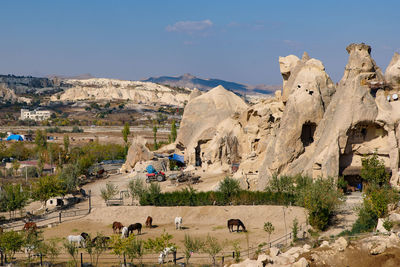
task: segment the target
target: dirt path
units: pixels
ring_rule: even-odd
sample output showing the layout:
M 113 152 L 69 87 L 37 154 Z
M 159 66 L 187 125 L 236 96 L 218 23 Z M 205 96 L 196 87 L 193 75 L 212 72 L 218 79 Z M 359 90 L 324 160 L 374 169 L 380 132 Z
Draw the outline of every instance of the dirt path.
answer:
M 328 237 L 332 235 L 337 235 L 345 230 L 351 230 L 352 226 L 357 219 L 357 212 L 356 208 L 362 204 L 363 197 L 361 192 L 355 192 L 350 195 L 347 195 L 344 203 L 340 207 L 334 219 L 333 224 L 328 230 L 322 233 L 322 236 Z

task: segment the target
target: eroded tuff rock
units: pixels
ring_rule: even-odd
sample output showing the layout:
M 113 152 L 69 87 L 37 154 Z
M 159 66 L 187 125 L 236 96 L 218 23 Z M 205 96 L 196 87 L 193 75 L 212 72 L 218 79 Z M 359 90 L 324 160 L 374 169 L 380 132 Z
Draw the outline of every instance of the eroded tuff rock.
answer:
M 7 102 L 15 103 L 16 102 L 23 102 L 30 103 L 31 100 L 27 98 L 23 97 L 18 97 L 11 89 L 7 88 L 5 84 L 0 83 L 0 103 Z
M 150 104 L 160 103 L 164 104 L 182 106 L 189 98 L 190 90 L 176 90 L 163 85 L 155 84 L 150 82 L 128 81 L 112 79 L 96 78 L 91 79 L 81 80 L 66 80 L 65 82 L 73 86 L 63 93 L 51 98 L 52 101 L 67 101 L 90 100 L 129 100 L 135 103 Z
M 356 176 L 360 174 L 362 157 L 376 152 L 387 168 L 392 173 L 391 182 L 396 187 L 399 183 L 400 103 L 398 96 L 400 88 L 396 90 L 398 73 L 399 55 L 395 54 L 384 76 L 370 55 L 371 49 L 367 44 L 351 44 L 346 49 L 350 55 L 341 81 L 336 85 L 332 82 L 321 61 L 311 58 L 305 53 L 301 60 L 294 56 L 290 56 L 279 59 L 284 84 L 282 95 L 278 94 L 273 98 L 248 106 L 237 96 L 220 87 L 190 100 L 186 107 L 175 147 L 180 151 L 185 151 L 185 159 L 189 165 L 196 165 L 203 168 L 222 166 L 223 170 L 228 170 L 231 165 L 236 163 L 241 165 L 235 177 L 246 181 L 249 188 L 263 189 L 273 174 L 306 174 L 314 178 L 344 175 Z M 247 174 L 254 174 L 250 180 Z
M 221 85 L 208 92 L 189 101 L 185 108 L 176 142 L 178 150 L 185 151 L 185 157 L 191 165 L 202 166 L 202 161 L 201 157 L 204 155 L 204 145 L 215 137 L 218 125 L 224 120 L 242 112 L 248 107 L 241 98 L 231 92 L 226 90 Z
M 321 121 L 335 91 L 335 87 L 329 76 L 326 74 L 325 69 L 321 61 L 309 58 L 306 53 L 292 70 L 289 78 L 286 83 L 286 89 L 290 92 L 279 127 L 275 134 L 267 137 L 267 151 L 263 166 L 268 166 L 263 177 L 270 177 L 275 173 L 280 173 L 292 162 L 297 159 L 314 140 L 314 133 L 318 124 Z M 265 186 L 266 182 L 261 185 Z
M 315 178 L 320 176 L 325 177 L 343 175 L 359 175 L 361 167 L 361 156 L 372 154 L 376 151 L 385 164 L 392 172 L 392 184 L 397 185 L 398 179 L 398 149 L 399 137 L 397 126 L 400 119 L 399 101 L 388 102 L 385 96 L 384 78 L 380 69 L 370 55 L 371 48 L 364 44 L 352 44 L 347 47 L 349 57 L 342 80 L 339 83 L 333 96 L 328 93 L 325 97 L 325 102 L 321 94 L 321 104 L 314 105 L 314 109 L 305 108 L 300 105 L 301 114 L 290 111 L 294 108 L 300 110 L 290 101 L 292 96 L 298 102 L 295 91 L 291 91 L 277 136 L 268 138 L 267 142 L 275 149 L 270 150 L 273 156 L 267 157 L 264 163 L 265 170 L 261 172 L 263 177 L 270 177 L 273 173 L 284 174 L 295 174 L 300 173 L 307 174 Z M 310 132 L 312 137 L 309 143 L 299 142 L 304 134 L 304 130 L 308 123 L 307 116 L 311 116 L 311 111 L 315 116 Z M 285 120 L 294 120 L 286 114 L 294 114 L 297 121 L 285 124 Z M 319 107 L 323 104 L 324 110 Z
M 386 69 L 385 74 L 385 79 L 388 84 L 394 89 L 396 90 L 400 90 L 400 54 L 396 53 L 395 53 L 391 61 Z
M 136 164 L 141 161 L 147 161 L 153 158 L 154 154 L 146 147 L 146 141 L 143 137 L 139 136 L 138 136 L 134 138 L 133 138 L 131 146 L 129 148 L 125 163 L 124 164 L 121 169 L 121 171 L 128 172 L 132 171 Z

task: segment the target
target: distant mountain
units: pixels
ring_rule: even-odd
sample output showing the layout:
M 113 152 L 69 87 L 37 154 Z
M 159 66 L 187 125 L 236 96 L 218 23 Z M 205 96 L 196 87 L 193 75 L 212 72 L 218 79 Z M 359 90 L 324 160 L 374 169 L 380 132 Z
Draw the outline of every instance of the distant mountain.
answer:
M 148 82 L 152 82 L 160 84 L 167 85 L 175 87 L 180 87 L 193 89 L 196 88 L 202 91 L 207 91 L 219 85 L 221 85 L 225 88 L 232 91 L 237 92 L 241 94 L 250 94 L 254 93 L 267 94 L 273 94 L 276 90 L 281 89 L 281 85 L 258 85 L 254 86 L 248 85 L 217 79 L 205 79 L 199 78 L 190 74 L 185 74 L 179 77 L 167 76 L 155 77 L 151 77 L 142 81 Z

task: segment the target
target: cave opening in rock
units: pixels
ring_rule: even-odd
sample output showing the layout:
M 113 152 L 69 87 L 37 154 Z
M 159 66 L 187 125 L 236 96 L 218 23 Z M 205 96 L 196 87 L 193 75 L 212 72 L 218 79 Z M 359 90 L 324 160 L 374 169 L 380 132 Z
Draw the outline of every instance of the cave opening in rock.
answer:
M 200 166 L 201 168 L 202 164 L 201 155 L 201 150 L 199 142 L 195 149 L 195 166 Z
M 310 122 L 306 122 L 302 127 L 301 138 L 304 148 L 305 147 L 309 146 L 314 140 L 314 135 L 317 125 L 314 123 Z

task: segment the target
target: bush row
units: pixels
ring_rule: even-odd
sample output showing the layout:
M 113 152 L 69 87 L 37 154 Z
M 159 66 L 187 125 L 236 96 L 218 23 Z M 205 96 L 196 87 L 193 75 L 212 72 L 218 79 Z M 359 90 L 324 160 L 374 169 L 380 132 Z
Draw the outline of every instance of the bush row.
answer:
M 144 206 L 154 205 L 155 206 L 193 206 L 216 205 L 286 205 L 293 204 L 295 200 L 295 196 L 290 194 L 265 191 L 240 191 L 232 196 L 228 196 L 222 192 L 218 191 L 196 192 L 192 192 L 184 190 L 180 191 L 161 193 L 155 193 L 145 192 L 140 198 L 140 204 Z

